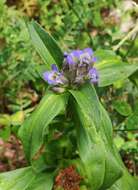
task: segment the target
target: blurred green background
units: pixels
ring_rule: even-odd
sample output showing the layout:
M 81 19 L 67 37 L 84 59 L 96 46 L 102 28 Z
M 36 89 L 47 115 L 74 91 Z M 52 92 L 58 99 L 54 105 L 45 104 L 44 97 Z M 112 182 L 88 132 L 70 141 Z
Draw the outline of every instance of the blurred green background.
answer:
M 42 25 L 56 39 L 63 51 L 75 49 L 81 49 L 87 47 L 91 47 L 95 50 L 100 49 L 115 50 L 124 62 L 133 63 L 138 63 L 138 30 L 134 30 L 138 24 L 138 1 L 126 0 L 0 0 L 0 83 L 0 167 L 0 171 L 4 171 L 14 169 L 20 167 L 26 163 L 23 156 L 22 147 L 16 136 L 18 129 L 23 122 L 26 116 L 31 113 L 41 98 L 45 90 L 46 85 L 39 75 L 38 69 L 38 65 L 42 64 L 42 60 L 37 54 L 31 43 L 25 22 L 25 20 L 30 20 L 34 19 Z M 134 175 L 138 175 L 138 72 L 136 72 L 125 81 L 118 81 L 111 86 L 103 88 L 96 88 L 102 102 L 108 111 L 112 120 L 114 128 L 114 140 L 121 154 L 124 161 L 130 172 Z M 119 42 L 126 38 L 120 46 L 118 46 Z

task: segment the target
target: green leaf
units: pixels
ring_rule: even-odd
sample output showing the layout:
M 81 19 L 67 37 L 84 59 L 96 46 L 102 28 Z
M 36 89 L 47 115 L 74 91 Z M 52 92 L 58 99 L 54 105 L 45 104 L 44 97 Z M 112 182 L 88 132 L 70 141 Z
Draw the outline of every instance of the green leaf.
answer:
M 28 28 L 32 42 L 36 49 L 36 50 L 42 58 L 45 63 L 46 63 L 47 69 L 51 69 L 51 64 L 56 64 L 60 67 L 63 61 L 63 54 L 61 50 L 58 46 L 55 40 L 37 23 L 33 21 L 32 22 L 28 24 Z
M 53 186 L 53 174 L 47 173 L 43 173 L 35 174 L 31 167 L 25 167 L 27 168 L 18 169 L 13 171 L 7 172 L 0 174 L 0 190 L 45 190 L 51 190 Z
M 0 190 L 18 190 L 20 189 L 25 190 L 27 187 L 31 182 L 34 177 L 33 174 L 33 172 L 30 167 L 26 168 L 18 169 L 14 171 L 13 171 L 0 174 Z
M 106 124 L 106 127 L 104 128 L 107 140 L 111 143 L 112 141 L 112 124 L 108 115 L 104 109 L 99 101 L 98 97 L 95 90 L 93 86 L 89 84 L 84 85 L 81 89 L 77 90 L 72 90 L 70 91 L 73 95 L 75 98 L 81 109 L 82 110 L 84 109 L 86 114 L 89 116 L 94 123 L 95 127 L 96 127 L 97 131 L 101 130 L 102 127 L 101 126 L 100 128 L 101 124 L 105 126 Z M 106 119 L 103 119 L 104 118 Z
M 38 65 L 36 66 L 36 70 L 41 78 L 43 77 L 43 73 L 47 70 L 47 68 L 46 64 L 42 64 L 44 65 Z
M 27 157 L 30 161 L 32 159 L 41 147 L 43 143 L 44 137 L 48 126 L 53 119 L 59 114 L 63 111 L 65 110 L 65 108 L 67 100 L 67 94 L 58 95 L 54 93 L 50 92 L 47 92 L 45 96 L 44 96 L 36 110 L 33 113 L 24 123 L 22 127 L 21 127 L 19 131 L 19 135 L 23 143 L 24 149 Z
M 126 102 L 119 100 L 115 101 L 114 100 L 113 105 L 114 109 L 120 114 L 124 116 L 129 116 L 132 112 L 131 106 Z
M 124 170 L 124 174 L 122 178 L 121 178 L 110 188 L 107 190 L 137 190 L 138 184 L 138 180 L 131 176 L 130 175 L 126 169 Z
M 96 93 L 94 89 L 91 85 L 88 84 L 80 89 L 80 91 L 70 91 L 77 102 L 75 103 L 79 108 L 78 112 L 81 112 L 81 115 L 79 115 L 80 119 L 83 120 L 82 124 L 79 126 L 83 127 L 83 132 L 81 138 L 86 140 L 80 140 L 83 142 L 79 142 L 85 147 L 84 158 L 86 153 L 86 156 L 90 150 L 86 147 L 90 146 L 86 146 L 86 142 L 91 143 L 87 139 L 86 134 L 90 136 L 94 135 L 93 139 L 98 137 L 95 137 L 95 133 L 89 133 L 90 129 L 88 129 L 94 127 L 93 122 L 95 125 L 97 130 L 97 135 L 101 135 L 101 138 L 104 143 L 105 147 L 105 156 L 104 154 L 102 155 L 106 157 L 105 162 L 105 175 L 102 186 L 101 187 L 96 189 L 97 190 L 106 190 L 104 189 L 113 190 L 137 190 L 138 185 L 138 181 L 130 175 L 125 167 L 115 146 L 114 145 L 112 135 L 112 127 L 111 122 L 106 111 L 105 111 L 103 107 L 100 103 L 97 97 Z M 91 120 L 92 125 L 87 126 L 88 121 L 90 122 Z M 87 113 L 85 118 L 83 119 L 83 114 Z M 97 149 L 97 152 L 102 150 L 101 149 Z M 90 183 L 93 184 L 93 180 L 91 180 Z M 83 164 L 87 166 L 87 162 Z M 95 174 L 97 178 L 101 175 L 97 176 L 95 172 Z M 122 174 L 122 170 L 123 172 L 123 177 Z M 91 167 L 90 165 L 90 169 L 92 169 Z M 96 180 L 94 177 L 94 181 Z M 92 139 L 91 141 L 92 144 Z M 88 152 L 86 151 L 89 150 Z M 83 156 L 82 154 L 81 157 Z M 91 157 L 93 156 L 92 154 Z M 102 169 L 101 172 L 103 171 Z
M 112 138 L 112 127 L 111 122 L 106 112 L 100 103 L 94 89 L 91 85 L 87 84 L 87 85 L 83 87 L 78 91 L 70 90 L 71 93 L 75 99 L 76 103 L 75 104 L 76 111 L 80 122 L 75 122 L 78 123 L 77 129 L 78 129 L 77 135 L 78 137 L 78 141 L 79 153 L 85 167 L 91 186 L 94 190 L 101 188 L 101 190 L 107 189 L 109 187 L 119 178 L 121 177 L 122 173 L 122 169 L 117 160 L 115 156 Z
M 82 116 L 78 107 L 79 117 L 81 118 L 81 122 L 75 122 L 78 123 L 77 135 L 78 147 L 80 157 L 84 165 L 84 166 L 90 185 L 93 189 L 94 190 L 99 189 L 103 183 L 105 171 L 105 156 L 104 145 L 98 134 L 96 133 L 95 128 L 92 123 L 86 122 L 88 121 L 87 117 L 82 117 L 84 116 L 84 112 Z M 91 128 L 89 130 L 88 128 L 91 124 Z
M 137 70 L 138 70 L 138 65 L 137 63 L 131 64 L 126 63 L 122 62 L 122 60 L 111 51 L 107 50 L 98 50 L 95 52 L 95 56 L 97 56 L 98 60 L 98 61 L 95 65 L 99 73 L 99 86 L 102 87 L 110 85 L 119 80 L 123 80 L 127 78 Z
M 53 186 L 53 175 L 48 173 L 41 173 L 37 175 L 29 186 L 26 190 L 52 190 Z
M 134 113 L 135 114 L 130 115 L 127 119 L 125 123 L 126 125 L 125 129 L 126 128 L 128 130 L 134 130 L 132 129 L 136 130 L 137 129 L 138 131 L 138 114 Z

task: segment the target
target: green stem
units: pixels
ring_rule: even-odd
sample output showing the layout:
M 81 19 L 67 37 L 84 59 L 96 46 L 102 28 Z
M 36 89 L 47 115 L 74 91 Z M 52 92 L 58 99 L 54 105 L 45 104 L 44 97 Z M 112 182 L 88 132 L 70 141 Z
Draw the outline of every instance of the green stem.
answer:
M 123 131 L 121 132 L 128 131 L 138 131 L 138 129 L 114 129 L 114 131 Z
M 126 40 L 127 40 L 136 33 L 138 32 L 138 23 L 136 23 L 136 26 L 123 38 L 117 45 L 113 47 L 113 50 L 116 51 L 123 45 Z

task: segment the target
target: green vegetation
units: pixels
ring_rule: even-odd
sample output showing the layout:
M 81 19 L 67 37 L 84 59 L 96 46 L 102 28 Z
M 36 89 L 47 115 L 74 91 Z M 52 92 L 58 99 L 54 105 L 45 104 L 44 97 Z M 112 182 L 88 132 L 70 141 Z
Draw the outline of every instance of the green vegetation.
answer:
M 45 184 L 42 179 L 48 178 L 48 183 L 47 190 L 51 189 L 53 185 L 53 178 L 58 171 L 38 175 L 33 173 L 32 169 L 39 171 L 45 171 L 44 163 L 53 167 L 53 163 L 59 166 L 60 169 L 69 166 L 69 161 L 59 162 L 60 159 L 70 158 L 70 165 L 75 165 L 81 176 L 85 168 L 87 179 L 84 184 L 80 184 L 82 189 L 88 185 L 88 189 L 103 190 L 109 188 L 112 190 L 130 190 L 132 181 L 133 181 L 122 165 L 116 149 L 112 143 L 114 142 L 126 166 L 131 174 L 136 177 L 138 174 L 138 18 L 138 6 L 137 1 L 123 0 L 76 0 L 72 1 L 60 0 L 0 0 L 0 69 L 1 73 L 0 78 L 0 138 L 2 142 L 7 142 L 13 135 L 22 140 L 22 142 L 29 167 L 5 174 L 2 174 L 0 180 L 0 190 L 3 190 L 7 174 L 11 180 L 4 190 L 11 190 L 15 188 L 13 181 L 20 178 L 23 184 L 17 183 L 16 190 L 20 190 L 20 188 L 27 184 L 25 190 L 40 190 L 45 188 Z M 99 85 L 95 87 L 99 98 L 99 101 L 92 87 L 86 86 L 79 91 L 71 90 L 65 95 L 55 95 L 48 91 L 45 96 L 45 92 L 48 86 L 44 81 L 42 77 L 42 73 L 50 68 L 51 64 L 56 63 L 61 68 L 63 57 L 63 52 L 68 52 L 75 49 L 83 49 L 90 46 L 94 51 L 94 55 L 98 58 L 95 66 L 99 73 Z M 67 102 L 71 102 L 72 108 L 75 112 L 77 121 L 71 116 L 67 119 L 64 114 L 66 108 Z M 0 166 L 6 163 L 9 166 L 1 171 L 13 170 L 10 157 L 0 156 Z M 52 139 L 54 134 L 59 135 L 59 131 L 69 135 L 67 140 L 62 136 L 56 142 Z M 81 122 L 81 126 L 78 130 L 79 137 L 76 142 L 73 126 Z M 77 143 L 80 161 L 72 160 L 76 155 L 72 154 Z M 89 149 L 88 155 L 86 154 L 87 144 L 96 142 L 96 150 Z M 123 178 L 117 184 L 110 187 L 121 175 L 122 166 L 125 174 Z M 84 155 L 89 157 L 90 153 L 95 155 L 99 161 L 97 164 L 96 157 L 92 158 L 88 161 Z M 93 100 L 90 104 L 90 100 L 83 102 L 83 100 L 88 94 Z M 101 105 L 101 102 L 107 111 L 112 121 L 112 126 L 105 111 Z M 94 130 L 86 131 L 85 124 L 87 127 L 94 125 Z M 104 166 L 103 162 L 108 162 L 109 156 L 112 160 L 111 164 Z M 60 154 L 52 159 L 54 150 Z M 98 124 L 104 126 L 97 132 L 96 130 Z M 43 153 L 43 141 L 48 148 Z M 92 176 L 89 166 L 94 170 L 96 175 Z M 110 170 L 114 171 L 114 176 L 109 176 Z M 92 113 L 91 118 L 87 118 L 91 109 Z M 101 150 L 99 155 L 96 154 L 97 149 Z M 110 128 L 112 128 L 114 139 L 112 139 L 112 132 Z M 105 168 L 105 177 L 102 173 Z M 136 190 L 135 183 L 132 189 Z M 43 159 L 48 153 L 49 157 Z M 107 137 L 107 142 L 102 143 Z M 83 163 L 84 168 L 79 167 Z M 31 178 L 32 182 L 26 181 Z M 21 168 L 21 165 L 14 168 Z M 49 114 L 45 111 L 49 109 Z M 99 111 L 102 115 L 97 115 Z M 58 126 L 63 125 L 63 129 Z M 102 158 L 101 154 L 106 154 Z M 25 120 L 31 115 L 30 119 Z M 32 20 L 38 21 L 38 24 Z M 99 172 L 96 170 L 99 166 Z M 41 186 L 37 187 L 40 182 Z M 55 130 L 51 127 L 55 126 Z M 88 181 L 92 181 L 90 185 Z M 107 124 L 108 131 L 105 124 Z

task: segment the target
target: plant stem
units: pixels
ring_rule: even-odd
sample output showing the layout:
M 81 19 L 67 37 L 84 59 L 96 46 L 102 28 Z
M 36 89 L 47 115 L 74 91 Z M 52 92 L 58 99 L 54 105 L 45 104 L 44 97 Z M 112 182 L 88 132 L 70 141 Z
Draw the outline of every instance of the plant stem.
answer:
M 128 131 L 138 131 L 138 129 L 114 129 L 114 131 L 123 131 L 121 132 Z
M 116 51 L 123 45 L 123 43 L 136 33 L 138 32 L 138 22 L 137 22 L 135 27 L 121 40 L 117 45 L 113 47 L 113 50 Z

